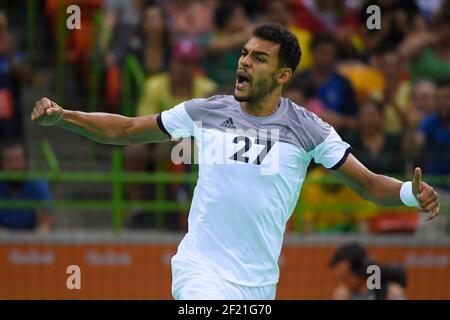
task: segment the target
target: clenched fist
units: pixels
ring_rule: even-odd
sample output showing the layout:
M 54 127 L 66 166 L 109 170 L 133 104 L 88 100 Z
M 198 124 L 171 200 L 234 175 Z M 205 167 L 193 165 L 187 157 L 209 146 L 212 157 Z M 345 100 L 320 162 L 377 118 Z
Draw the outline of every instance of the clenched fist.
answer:
M 47 98 L 43 98 L 36 102 L 35 106 L 31 115 L 31 120 L 36 123 L 43 126 L 50 126 L 55 124 L 62 119 L 64 111 L 65 110 L 54 102 Z

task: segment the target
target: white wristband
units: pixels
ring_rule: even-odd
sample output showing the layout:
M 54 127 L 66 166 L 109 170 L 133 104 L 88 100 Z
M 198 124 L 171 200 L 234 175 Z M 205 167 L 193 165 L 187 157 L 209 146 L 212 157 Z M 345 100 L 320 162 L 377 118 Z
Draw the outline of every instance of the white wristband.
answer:
M 412 181 L 408 181 L 403 183 L 400 192 L 400 198 L 403 203 L 407 206 L 413 207 L 419 205 L 419 203 L 412 191 Z

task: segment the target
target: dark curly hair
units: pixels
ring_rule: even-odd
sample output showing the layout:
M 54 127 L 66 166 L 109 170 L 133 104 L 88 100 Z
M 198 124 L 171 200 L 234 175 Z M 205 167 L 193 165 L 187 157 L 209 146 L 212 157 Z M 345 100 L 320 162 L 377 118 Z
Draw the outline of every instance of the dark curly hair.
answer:
M 280 24 L 274 23 L 266 23 L 256 28 L 253 32 L 253 36 L 265 40 L 275 43 L 280 45 L 279 56 L 280 66 L 291 68 L 294 72 L 300 62 L 301 58 L 301 49 L 297 39 L 293 34 Z

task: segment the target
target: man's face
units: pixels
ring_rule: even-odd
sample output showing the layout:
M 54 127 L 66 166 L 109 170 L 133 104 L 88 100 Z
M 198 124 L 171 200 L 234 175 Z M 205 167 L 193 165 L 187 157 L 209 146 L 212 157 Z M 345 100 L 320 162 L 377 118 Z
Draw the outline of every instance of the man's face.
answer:
M 415 86 L 412 94 L 413 102 L 418 108 L 422 113 L 429 114 L 435 110 L 436 100 L 436 91 L 434 85 L 430 83 L 424 82 Z
M 358 114 L 358 118 L 361 130 L 364 132 L 372 132 L 380 130 L 382 128 L 383 122 L 382 114 L 374 104 L 370 102 L 368 102 L 361 106 Z
M 284 25 L 288 24 L 291 19 L 290 12 L 289 10 L 286 2 L 281 0 L 282 1 L 273 1 L 269 3 L 269 6 L 267 12 L 266 20 Z
M 279 61 L 278 54 L 280 46 L 272 42 L 254 37 L 252 37 L 244 46 L 238 64 L 236 83 L 234 93 L 235 99 L 242 102 L 244 101 L 254 103 L 267 95 L 277 87 L 277 72 L 279 72 Z
M 336 264 L 333 269 L 335 277 L 338 283 L 345 286 L 346 287 L 352 292 L 358 292 L 359 289 L 361 284 L 361 278 L 355 275 L 351 272 L 350 265 L 349 261 L 341 261 Z
M 398 55 L 394 52 L 388 52 L 383 55 L 381 59 L 380 69 L 385 78 L 385 79 L 392 80 L 397 80 L 401 71 L 401 63 Z
M 150 34 L 153 32 L 160 32 L 163 30 L 164 26 L 164 20 L 161 9 L 158 7 L 154 6 L 153 8 L 153 6 L 146 9 L 144 19 L 144 30 L 146 34 Z
M 244 8 L 240 6 L 237 6 L 233 12 L 233 13 L 230 18 L 226 24 L 225 29 L 229 32 L 237 32 L 241 31 L 247 27 L 248 27 L 248 21 Z
M 450 85 L 446 85 L 438 88 L 436 97 L 437 99 L 437 111 L 440 117 L 445 121 L 450 121 Z
M 15 146 L 10 148 L 4 149 L 1 156 L 1 166 L 4 171 L 23 171 L 27 168 L 25 153 L 23 148 L 19 146 Z
M 322 43 L 314 49 L 312 53 L 315 67 L 322 70 L 332 70 L 334 67 L 336 55 L 336 48 L 334 44 L 330 43 Z

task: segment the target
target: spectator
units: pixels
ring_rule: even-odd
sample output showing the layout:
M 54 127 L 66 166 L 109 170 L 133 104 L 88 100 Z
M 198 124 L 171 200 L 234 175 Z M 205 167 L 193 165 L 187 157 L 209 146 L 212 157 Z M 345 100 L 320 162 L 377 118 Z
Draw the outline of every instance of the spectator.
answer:
M 381 271 L 380 278 L 380 289 L 369 289 L 367 285 L 367 280 L 370 274 L 367 272 L 367 268 L 371 265 L 379 266 L 369 255 L 363 247 L 356 243 L 352 243 L 341 246 L 337 249 L 330 261 L 330 265 L 339 284 L 333 294 L 333 299 L 338 300 L 405 300 L 405 290 L 407 283 L 407 275 L 403 266 L 398 264 L 393 264 L 380 266 Z
M 405 141 L 403 137 L 400 133 L 387 133 L 383 128 L 383 118 L 382 114 L 383 106 L 379 103 L 372 100 L 368 100 L 361 105 L 358 114 L 358 130 L 348 135 L 345 139 L 353 148 L 352 152 L 367 168 L 376 173 L 399 175 L 404 175 L 406 167 L 406 161 L 403 152 L 405 149 Z M 415 209 L 402 207 L 396 208 L 389 208 L 376 206 L 376 209 L 370 217 L 364 222 L 370 232 L 375 233 L 411 233 L 417 231 L 418 215 Z
M 399 52 L 403 60 L 409 61 L 409 70 L 412 81 L 422 78 L 428 78 L 434 81 L 450 75 L 450 7 L 449 9 L 441 11 L 432 24 L 432 30 L 412 33 L 403 41 L 399 48 Z
M 312 68 L 301 73 L 292 80 L 295 85 L 301 86 L 301 82 L 312 82 L 317 89 L 316 94 L 324 104 L 328 114 L 330 124 L 339 130 L 352 129 L 355 127 L 355 118 L 357 111 L 357 105 L 353 88 L 349 80 L 337 73 L 335 69 L 336 53 L 336 44 L 332 35 L 327 33 L 317 35 L 313 40 L 311 44 L 311 48 L 313 56 L 313 63 Z
M 197 43 L 195 44 L 202 46 L 208 37 L 211 30 L 213 18 L 213 12 L 216 4 L 216 0 L 168 0 L 164 7 L 168 14 L 168 22 L 171 33 L 171 35 L 176 41 L 187 38 Z
M 244 8 L 239 3 L 229 2 L 223 2 L 219 4 L 214 13 L 214 19 L 215 31 L 206 48 L 205 68 L 208 76 L 219 85 L 218 92 L 230 95 L 233 91 L 236 79 L 237 62 L 241 53 L 242 47 L 251 36 L 252 26 L 247 18 Z
M 359 56 L 358 50 L 362 49 L 362 40 L 359 34 L 360 27 L 360 23 L 357 12 L 354 8 L 348 5 L 346 0 L 306 0 L 297 2 L 295 14 L 295 21 L 297 26 L 314 34 L 329 32 L 334 35 L 340 57 L 350 58 Z
M 416 82 L 413 86 L 410 95 L 410 104 L 413 106 L 409 109 L 417 109 L 420 113 L 422 118 L 426 117 L 430 115 L 436 111 L 436 89 L 435 85 L 432 81 L 425 79 Z
M 376 95 L 380 95 L 384 87 L 384 78 L 377 66 L 366 63 L 360 60 L 346 60 L 339 63 L 338 69 L 340 74 L 349 79 L 355 91 L 356 98 L 359 104 Z
M 290 99 L 298 105 L 302 106 L 313 112 L 324 120 L 328 122 L 327 116 L 324 105 L 320 99 L 315 95 L 316 89 L 313 83 L 309 82 L 302 82 L 297 86 L 292 81 L 284 90 L 283 96 Z
M 174 44 L 171 52 L 172 58 L 170 65 L 169 72 L 164 73 L 151 77 L 145 81 L 143 89 L 143 94 L 138 105 L 138 115 L 157 114 L 178 103 L 193 98 L 207 96 L 215 92 L 217 86 L 213 81 L 205 77 L 199 73 L 200 49 L 193 41 L 187 40 L 182 40 Z
M 288 1 L 284 0 L 276 0 L 274 1 L 270 1 L 267 6 L 265 15 L 263 20 L 270 22 L 278 23 L 284 26 L 296 36 L 298 41 L 301 46 L 302 55 L 300 63 L 295 72 L 299 72 L 306 69 L 310 67 L 312 63 L 312 59 L 311 54 L 310 45 L 312 38 L 312 33 L 306 29 L 300 28 L 293 23 L 293 18 L 292 11 L 293 7 Z
M 379 50 L 385 48 L 396 48 L 401 41 L 410 33 L 420 32 L 426 30 L 426 24 L 421 15 L 415 0 L 371 0 L 361 7 L 360 15 L 365 46 L 368 51 Z M 371 5 L 376 5 L 380 8 L 381 16 L 381 29 L 367 29 L 366 22 L 369 17 L 369 13 L 367 13 L 367 7 Z
M 436 110 L 436 88 L 434 82 L 424 79 L 418 81 L 414 84 L 410 95 L 408 111 L 406 115 L 406 132 L 409 132 L 410 128 L 418 128 L 423 119 L 433 114 Z M 422 154 L 411 154 L 410 152 L 411 148 L 406 148 L 405 152 L 405 156 L 407 159 L 407 172 L 412 172 L 416 166 L 425 167 L 425 161 Z
M 433 17 L 441 8 L 441 7 L 444 2 L 444 0 L 416 0 L 416 2 L 422 16 L 428 25 L 428 23 L 430 23 Z
M 408 154 L 417 155 L 421 150 L 424 158 L 425 168 L 424 172 L 429 175 L 433 175 L 440 179 L 434 183 L 440 198 L 442 212 L 445 213 L 450 203 L 450 181 L 449 177 L 450 173 L 450 78 L 444 78 L 437 82 L 436 111 L 432 114 L 424 118 L 419 127 L 411 126 L 408 130 L 406 135 L 407 139 Z M 433 232 L 450 232 L 450 219 L 444 214 L 438 224 L 429 224 L 428 229 Z M 421 226 L 419 232 L 427 232 Z
M 167 71 L 169 66 L 170 50 L 170 34 L 166 16 L 161 6 L 158 6 L 153 4 L 145 7 L 140 35 L 136 42 L 131 44 L 132 51 L 138 59 L 146 75 L 148 76 Z
M 121 67 L 124 57 L 130 46 L 130 41 L 136 33 L 140 22 L 140 12 L 142 12 L 143 0 L 124 1 L 118 0 L 105 0 L 103 9 L 104 14 L 102 30 L 100 37 L 100 50 L 104 57 L 105 71 L 105 85 L 106 105 L 110 112 L 118 112 L 121 90 Z
M 424 170 L 427 174 L 438 175 L 450 175 L 450 85 L 450 78 L 445 78 L 438 81 L 437 88 L 436 112 L 426 117 L 421 123 L 416 133 L 409 137 L 410 138 L 408 146 L 414 146 L 414 151 L 418 152 L 419 150 L 424 149 L 426 157 L 426 165 Z M 436 184 L 450 191 L 449 183 Z M 414 131 L 415 128 L 410 128 Z
M 214 93 L 217 87 L 214 82 L 198 73 L 200 53 L 198 46 L 193 41 L 183 40 L 174 44 L 171 55 L 172 55 L 169 72 L 164 73 L 151 77 L 144 83 L 142 96 L 138 105 L 137 115 L 157 114 L 181 102 L 189 99 L 206 97 Z M 188 167 L 184 165 L 174 165 L 170 159 L 170 150 L 173 145 L 162 145 L 148 144 L 130 146 L 126 149 L 125 160 L 125 168 L 129 171 L 148 171 L 153 172 L 157 170 L 174 171 L 188 171 Z M 154 190 L 150 187 L 131 183 L 128 188 L 129 199 L 136 201 L 153 198 Z M 148 213 L 138 212 L 133 214 L 131 225 L 139 227 L 150 227 L 153 223 L 152 217 Z M 168 188 L 172 190 L 170 196 L 182 202 L 187 192 L 184 186 L 173 185 Z M 175 213 L 176 217 L 172 222 L 186 216 Z M 157 164 L 170 164 L 164 168 L 157 168 Z M 180 228 L 178 224 L 169 227 Z M 165 157 L 168 161 L 162 161 Z
M 358 118 L 359 130 L 346 136 L 346 140 L 353 148 L 352 153 L 371 171 L 378 173 L 397 175 L 404 175 L 406 166 L 404 153 L 405 147 L 405 141 L 401 133 L 388 133 L 383 130 L 383 118 L 382 114 L 383 106 L 379 103 L 373 100 L 369 100 L 361 105 L 358 114 Z M 406 233 L 410 233 L 415 232 L 417 228 L 418 216 L 416 210 L 409 208 L 389 208 L 376 206 L 376 209 L 370 217 L 364 222 L 371 233 L 385 233 L 389 232 Z
M 23 139 L 22 112 L 22 82 L 28 83 L 32 83 L 32 75 L 31 71 L 24 62 L 24 54 L 16 50 L 13 39 L 8 27 L 8 20 L 6 14 L 0 10 L 0 142 L 8 137 L 11 138 Z
M 374 63 L 380 71 L 383 77 L 383 90 L 380 96 L 383 106 L 384 127 L 387 132 L 392 133 L 399 133 L 405 128 L 406 122 L 406 114 L 408 113 L 409 99 L 411 88 L 410 82 L 405 76 L 404 68 L 399 56 L 395 51 L 388 49 L 383 49 L 374 56 Z M 373 97 L 377 98 L 377 93 L 373 93 Z
M 52 222 L 50 211 L 52 197 L 48 183 L 44 181 L 14 181 L 8 182 L 0 181 L 0 200 L 39 200 L 44 202 L 44 207 L 37 209 L 10 209 L 0 208 L 0 228 L 4 228 L 12 230 L 36 230 L 48 232 L 51 228 Z M 28 161 L 25 149 L 21 143 L 15 142 L 5 142 L 1 148 L 1 170 L 8 172 L 22 172 L 27 170 L 28 166 Z
M 404 166 L 405 162 L 401 151 L 403 147 L 403 139 L 401 134 L 394 134 L 386 133 L 383 128 L 383 119 L 382 115 L 383 107 L 379 102 L 369 100 L 361 105 L 358 114 L 357 123 L 358 121 L 358 131 L 347 135 L 346 140 L 353 148 L 352 152 L 370 171 L 386 174 L 402 174 L 406 171 Z

